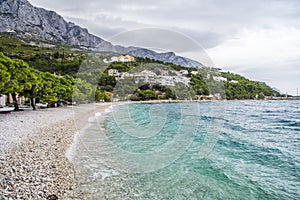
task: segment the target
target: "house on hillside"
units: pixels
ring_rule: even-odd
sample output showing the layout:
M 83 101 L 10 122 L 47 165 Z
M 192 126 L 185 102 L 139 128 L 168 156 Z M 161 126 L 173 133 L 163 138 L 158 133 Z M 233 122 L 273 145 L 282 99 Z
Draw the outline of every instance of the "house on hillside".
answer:
M 178 76 L 177 76 L 173 78 L 174 82 L 177 83 L 182 83 L 187 86 L 189 86 L 190 79 L 186 77 Z
M 115 56 L 111 57 L 110 63 L 111 62 L 118 62 L 119 60 L 119 58 Z
M 230 83 L 237 83 L 239 82 L 235 80 L 231 80 Z
M 180 70 L 180 74 L 183 76 L 187 76 L 188 74 L 188 70 Z
M 228 81 L 226 80 L 228 79 L 220 76 L 213 76 L 213 80 L 220 82 Z
M 145 70 L 141 72 L 134 75 L 134 77 L 136 81 L 140 81 L 153 84 L 156 83 L 156 79 L 157 75 L 153 72 L 148 70 Z
M 127 55 L 123 55 L 116 57 L 117 56 L 112 56 L 109 61 L 108 59 L 107 61 L 107 58 L 103 59 L 104 64 L 105 63 L 120 62 L 134 62 L 134 60 L 135 60 L 133 56 Z
M 133 62 L 134 61 L 134 57 L 133 57 L 129 55 L 124 55 L 126 56 L 122 55 L 118 57 L 118 61 L 121 62 Z
M 111 76 L 116 76 L 114 77 L 119 76 L 118 70 L 116 69 L 109 69 L 108 71 L 108 75 Z
M 157 78 L 157 83 L 165 86 L 175 86 L 174 79 L 174 77 L 172 76 L 159 76 L 158 80 Z
M 169 75 L 169 71 L 167 70 L 160 70 L 160 74 L 163 76 L 168 76 Z

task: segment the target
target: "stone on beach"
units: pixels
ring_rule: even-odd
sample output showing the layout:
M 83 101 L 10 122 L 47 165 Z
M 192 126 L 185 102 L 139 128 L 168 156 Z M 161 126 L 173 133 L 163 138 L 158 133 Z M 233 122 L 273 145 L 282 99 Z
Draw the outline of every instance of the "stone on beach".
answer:
M 85 112 L 80 115 L 80 119 L 76 119 L 76 126 L 74 121 L 73 110 L 69 108 L 50 109 L 34 111 L 27 111 L 15 113 L 0 116 L 1 141 L 0 158 L 0 199 L 66 199 L 80 199 L 80 192 L 77 186 L 73 166 L 65 155 L 67 150 L 73 141 L 73 136 L 77 128 L 81 128 L 87 121 L 90 116 L 94 114 L 96 108 L 92 105 L 85 105 Z

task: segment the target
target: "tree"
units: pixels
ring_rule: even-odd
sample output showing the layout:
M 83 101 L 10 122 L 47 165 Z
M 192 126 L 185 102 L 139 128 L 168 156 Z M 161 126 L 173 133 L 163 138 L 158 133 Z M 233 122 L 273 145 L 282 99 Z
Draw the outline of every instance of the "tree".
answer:
M 201 75 L 199 74 L 195 74 L 197 75 L 192 75 L 191 77 L 190 84 L 198 96 L 199 95 L 209 95 L 209 90 L 205 81 Z
M 41 102 L 48 103 L 53 103 L 58 101 L 57 90 L 57 86 L 59 83 L 59 78 L 48 72 L 44 72 L 46 73 L 41 73 L 41 77 L 43 81 L 43 85 L 42 89 L 38 91 L 37 97 Z
M 17 100 L 17 94 L 21 94 L 24 90 L 30 90 L 32 86 L 32 85 L 29 80 L 29 78 L 31 73 L 30 68 L 27 63 L 21 60 L 13 60 L 1 54 L 0 57 L 0 61 L 3 69 L 7 68 L 7 71 L 1 72 L 2 76 L 4 74 L 9 74 L 9 81 L 5 82 L 3 87 L 1 93 L 7 94 L 10 93 L 12 94 L 13 102 L 16 111 L 20 110 L 19 109 L 19 106 Z M 7 78 L 4 80 L 8 80 Z
M 72 100 L 79 103 L 82 103 L 86 101 L 90 101 L 94 99 L 93 93 L 95 95 L 96 88 L 93 88 L 90 83 L 88 83 L 84 80 L 77 78 L 75 81 L 73 88 L 73 93 Z
M 142 100 L 142 101 L 146 100 L 157 99 L 158 97 L 158 96 L 154 91 L 150 90 L 143 90 L 137 89 L 134 95 L 131 96 L 131 100 L 135 101 L 138 100 Z
M 61 78 L 56 77 L 58 80 L 57 84 L 54 86 L 54 90 L 57 95 L 58 99 L 61 100 L 66 100 L 72 98 L 73 89 L 73 85 L 75 80 L 74 78 L 68 75 L 64 75 L 66 76 L 60 77 Z
M 107 91 L 112 92 L 117 82 L 114 76 L 110 76 L 106 73 L 103 73 L 101 77 L 99 83 L 100 88 L 101 86 L 102 91 Z
M 39 72 L 39 71 L 32 68 L 30 68 L 30 72 L 28 77 L 27 78 L 28 83 L 32 86 L 30 87 L 24 88 L 24 89 L 20 94 L 26 97 L 30 98 L 30 102 L 33 109 L 34 110 L 36 110 L 35 101 L 36 97 L 38 97 L 39 91 L 43 89 L 44 84 L 44 80 L 42 78 L 42 72 Z
M 4 54 L 0 52 L 0 93 L 4 92 L 5 85 L 10 81 L 11 76 L 9 72 L 8 73 L 8 69 L 7 65 L 11 65 L 10 64 L 12 61 L 8 58 L 3 55 Z

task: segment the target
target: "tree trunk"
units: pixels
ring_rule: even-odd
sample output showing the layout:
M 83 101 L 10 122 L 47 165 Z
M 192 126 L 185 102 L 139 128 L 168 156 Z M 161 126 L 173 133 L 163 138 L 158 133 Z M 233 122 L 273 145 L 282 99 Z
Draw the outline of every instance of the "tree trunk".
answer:
M 14 106 L 14 110 L 17 111 L 19 111 L 19 106 L 17 100 L 17 96 L 15 92 L 13 93 L 12 94 L 13 102 Z
M 35 98 L 31 97 L 30 99 L 31 105 L 34 111 L 35 109 L 36 111 Z

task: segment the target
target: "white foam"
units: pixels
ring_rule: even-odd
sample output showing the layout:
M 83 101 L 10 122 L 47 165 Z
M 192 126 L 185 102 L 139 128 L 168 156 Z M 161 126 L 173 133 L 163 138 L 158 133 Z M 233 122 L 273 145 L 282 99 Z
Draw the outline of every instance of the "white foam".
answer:
M 65 155 L 68 159 L 68 160 L 72 162 L 76 154 L 76 150 L 78 145 L 79 136 L 80 132 L 75 132 L 74 136 L 73 137 L 73 141 L 69 148 L 67 150 L 65 154 Z M 102 112 L 96 112 L 94 116 L 88 118 L 88 122 L 84 128 L 81 131 L 87 127 L 88 127 L 90 123 L 95 123 L 99 122 L 99 117 L 105 117 Z M 112 112 L 112 105 L 110 105 L 104 112 L 107 113 Z
M 106 113 L 112 112 L 112 105 L 107 108 L 105 110 Z
M 96 112 L 98 113 L 95 113 L 96 118 L 97 116 L 101 116 L 103 114 L 100 112 Z
M 79 137 L 79 132 L 75 132 L 74 136 L 73 137 L 73 142 L 67 150 L 65 154 L 65 155 L 70 162 L 72 162 L 74 157 L 75 157 L 76 151 L 76 147 L 78 143 Z
M 101 176 L 102 180 L 104 180 L 108 177 L 115 176 L 115 175 L 119 175 L 120 173 L 118 171 L 111 169 L 105 169 L 99 172 L 99 173 Z

